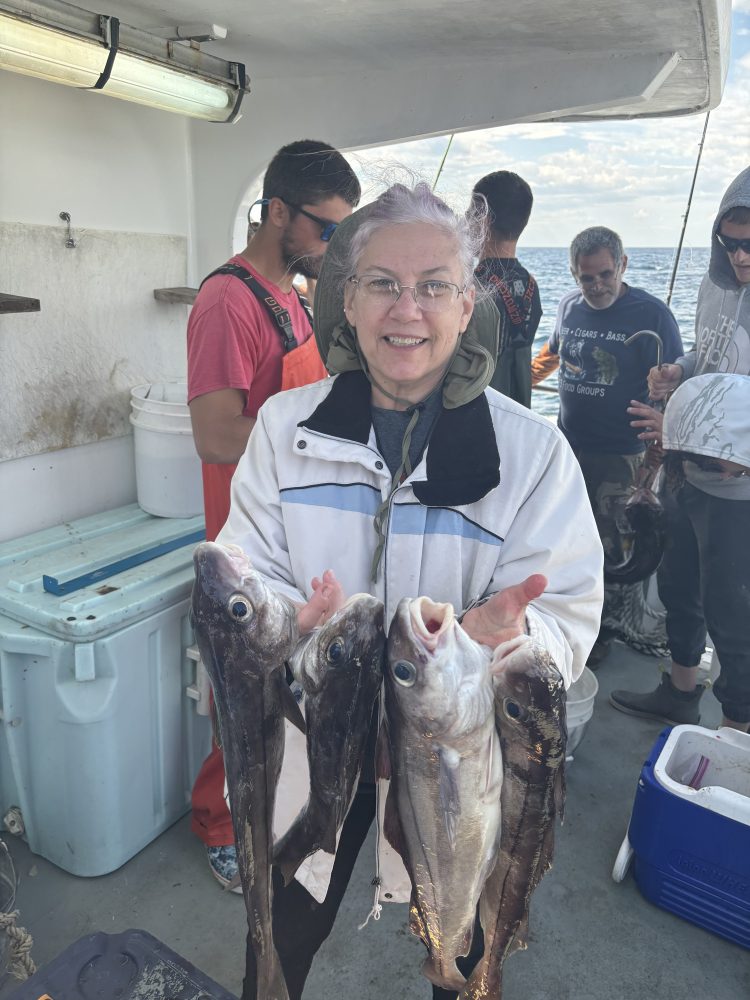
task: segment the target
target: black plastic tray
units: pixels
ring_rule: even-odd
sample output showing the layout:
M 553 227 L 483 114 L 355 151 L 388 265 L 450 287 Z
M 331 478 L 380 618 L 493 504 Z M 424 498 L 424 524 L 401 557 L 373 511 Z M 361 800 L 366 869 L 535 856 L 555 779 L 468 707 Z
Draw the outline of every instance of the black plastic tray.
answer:
M 234 996 L 156 938 L 143 930 L 133 929 L 112 936 L 101 932 L 81 938 L 9 995 L 9 1000 L 41 1000 L 45 995 L 51 1000 L 238 1000 Z

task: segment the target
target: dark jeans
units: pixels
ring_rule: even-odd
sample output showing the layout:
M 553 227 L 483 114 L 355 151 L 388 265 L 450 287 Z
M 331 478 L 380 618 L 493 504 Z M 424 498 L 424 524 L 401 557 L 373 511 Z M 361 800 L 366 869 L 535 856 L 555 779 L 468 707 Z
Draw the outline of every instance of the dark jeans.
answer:
M 660 597 L 667 611 L 666 626 L 670 651 L 675 662 L 686 667 L 698 666 L 709 631 L 722 668 L 713 689 L 726 718 L 739 723 L 750 722 L 750 501 L 720 499 L 686 484 L 675 494 L 667 492 L 662 498 L 669 515 L 667 545 L 657 578 Z
M 330 884 L 325 900 L 319 905 L 296 879 L 285 888 L 278 869 L 273 868 L 273 922 L 274 940 L 286 980 L 290 1000 L 300 1000 L 315 955 L 331 931 L 360 850 L 375 816 L 375 789 L 373 785 L 360 785 L 341 833 Z M 246 950 L 246 972 L 241 1000 L 256 1000 L 256 964 L 249 938 Z M 466 974 L 473 968 L 482 953 L 481 931 L 477 922 L 477 931 L 472 947 L 473 958 L 459 959 L 458 966 Z M 433 1000 L 456 1000 L 458 994 L 432 987 Z

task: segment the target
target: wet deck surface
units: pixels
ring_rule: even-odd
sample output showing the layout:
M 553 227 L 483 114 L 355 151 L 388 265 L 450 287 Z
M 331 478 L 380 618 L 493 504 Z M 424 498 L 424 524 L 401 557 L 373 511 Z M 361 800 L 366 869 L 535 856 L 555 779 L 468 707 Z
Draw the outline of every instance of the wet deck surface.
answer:
M 531 909 L 529 950 L 513 955 L 506 964 L 504 1000 L 686 1000 L 732 1000 L 750 996 L 750 953 L 650 904 L 641 896 L 631 876 L 618 886 L 611 879 L 612 866 L 626 829 L 641 764 L 662 726 L 617 713 L 606 701 L 610 690 L 617 687 L 650 690 L 658 681 L 656 661 L 639 656 L 618 645 L 597 674 L 600 686 L 595 715 L 569 769 L 566 820 L 558 832 L 555 865 L 534 895 Z M 144 928 L 232 992 L 240 995 L 244 960 L 245 914 L 241 896 L 223 893 L 208 871 L 202 845 L 190 834 L 187 816 L 114 874 L 89 880 L 71 876 L 31 853 L 17 837 L 5 836 L 21 880 L 16 901 L 22 923 L 34 937 L 33 957 L 40 967 L 82 936 L 97 931 L 116 933 L 132 927 Z M 374 840 L 372 834 L 360 857 L 333 933 L 316 959 L 305 993 L 305 1000 L 430 998 L 430 986 L 418 973 L 424 948 L 406 930 L 406 906 L 386 906 L 380 921 L 357 931 L 370 909 Z M 720 720 L 720 708 L 710 693 L 702 699 L 703 724 L 714 728 Z M 11 996 L 16 983 L 9 980 L 0 990 L 2 1000 Z

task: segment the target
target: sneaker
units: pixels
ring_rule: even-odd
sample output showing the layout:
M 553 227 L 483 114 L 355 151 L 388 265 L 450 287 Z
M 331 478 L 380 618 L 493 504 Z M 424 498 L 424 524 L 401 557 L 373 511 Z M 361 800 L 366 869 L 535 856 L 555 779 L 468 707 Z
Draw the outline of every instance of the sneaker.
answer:
M 238 880 L 239 876 L 236 849 L 234 845 L 225 845 L 223 846 L 208 846 L 206 849 L 208 862 L 211 872 L 218 882 L 226 889 L 231 886 L 231 892 L 242 893 L 242 887 Z
M 664 672 L 658 688 L 652 692 L 640 693 L 618 690 L 612 692 L 609 699 L 611 705 L 621 712 L 634 716 L 653 719 L 669 725 L 691 724 L 698 725 L 700 721 L 699 702 L 706 688 L 704 684 L 698 684 L 692 692 L 684 692 L 674 687 L 669 674 Z

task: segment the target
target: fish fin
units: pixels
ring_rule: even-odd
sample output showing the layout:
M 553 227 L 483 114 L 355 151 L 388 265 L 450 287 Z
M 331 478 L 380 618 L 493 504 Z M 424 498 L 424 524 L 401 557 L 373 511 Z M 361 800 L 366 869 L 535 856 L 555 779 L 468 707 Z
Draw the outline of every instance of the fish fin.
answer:
M 213 739 L 218 748 L 223 750 L 224 746 L 223 738 L 221 732 L 221 719 L 217 703 L 215 698 L 210 698 L 210 715 Z
M 418 905 L 415 892 L 412 889 L 409 912 L 409 922 L 411 933 L 416 937 L 420 938 L 427 948 L 429 946 L 429 939 L 422 915 Z
M 390 785 L 387 797 L 384 814 L 383 831 L 388 843 L 405 859 L 407 855 L 406 848 L 406 842 L 396 803 L 396 794 L 393 785 Z
M 450 991 L 461 991 L 467 981 L 454 962 L 448 962 L 445 969 L 441 969 L 431 954 L 424 960 L 421 970 L 422 974 L 435 986 Z
M 458 780 L 458 773 L 460 762 L 458 755 L 449 754 L 442 748 L 439 752 L 440 763 L 439 770 L 439 798 L 446 830 L 451 848 L 455 851 L 459 818 L 461 813 L 460 796 Z
M 561 823 L 564 821 L 566 793 L 566 781 L 564 757 L 564 748 L 563 750 L 563 760 L 560 765 L 555 777 L 554 788 L 554 802 L 556 815 L 558 815 Z
M 238 871 L 232 878 L 231 880 L 224 885 L 223 890 L 227 892 L 234 890 L 237 886 L 241 886 L 241 877 Z
M 387 720 L 384 718 L 379 729 L 376 747 L 375 763 L 376 777 L 379 779 L 391 780 L 392 772 L 390 753 L 390 744 Z
M 506 957 L 514 952 L 518 950 L 524 950 L 528 948 L 529 925 L 528 909 L 522 917 L 518 927 L 508 948 Z
M 280 683 L 280 698 L 284 716 L 303 734 L 306 734 L 306 727 L 304 717 L 296 700 L 284 677 L 280 673 L 279 677 Z

